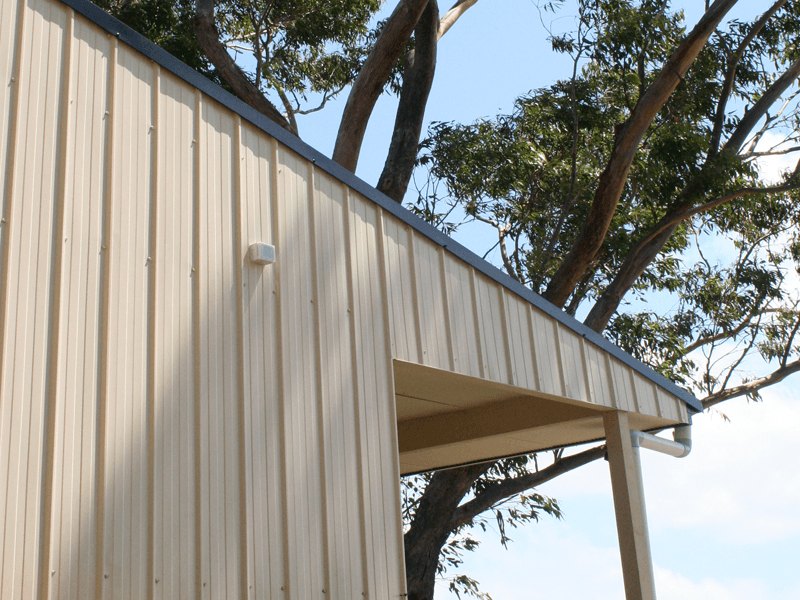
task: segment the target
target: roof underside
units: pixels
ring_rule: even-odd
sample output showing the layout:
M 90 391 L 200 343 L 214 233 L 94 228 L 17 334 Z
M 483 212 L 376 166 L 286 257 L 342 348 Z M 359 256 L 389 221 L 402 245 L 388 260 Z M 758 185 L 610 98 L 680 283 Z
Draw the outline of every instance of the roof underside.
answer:
M 401 474 L 406 474 L 512 456 L 603 439 L 604 435 L 602 413 L 610 408 L 506 385 L 395 360 L 395 389 Z M 677 424 L 673 418 L 630 412 L 630 423 L 635 429 L 650 430 L 668 427 Z

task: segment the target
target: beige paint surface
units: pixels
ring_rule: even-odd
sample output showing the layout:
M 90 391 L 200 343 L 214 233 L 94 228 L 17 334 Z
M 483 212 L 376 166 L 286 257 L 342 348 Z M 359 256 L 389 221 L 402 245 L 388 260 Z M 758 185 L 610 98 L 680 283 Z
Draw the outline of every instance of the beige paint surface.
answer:
M 398 598 L 405 590 L 399 491 L 399 474 L 603 437 L 601 412 L 613 408 L 632 412 L 630 421 L 650 428 L 688 420 L 682 402 L 213 100 L 55 0 L 10 0 L 0 3 L 0 187 L 3 191 L 0 243 L 0 599 L 282 598 Z M 247 248 L 254 242 L 274 244 L 278 261 L 264 267 L 247 262 Z

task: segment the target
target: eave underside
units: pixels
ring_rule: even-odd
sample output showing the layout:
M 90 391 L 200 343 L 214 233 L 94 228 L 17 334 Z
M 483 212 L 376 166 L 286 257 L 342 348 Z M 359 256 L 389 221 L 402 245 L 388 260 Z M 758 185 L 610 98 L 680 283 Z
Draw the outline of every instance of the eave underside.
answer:
M 394 360 L 394 366 L 400 469 L 403 475 L 489 460 L 604 439 L 603 413 L 614 408 L 572 399 L 545 394 L 483 379 L 471 377 L 420 365 Z M 682 420 L 632 412 L 629 419 L 633 429 L 647 430 L 665 428 L 680 424 Z

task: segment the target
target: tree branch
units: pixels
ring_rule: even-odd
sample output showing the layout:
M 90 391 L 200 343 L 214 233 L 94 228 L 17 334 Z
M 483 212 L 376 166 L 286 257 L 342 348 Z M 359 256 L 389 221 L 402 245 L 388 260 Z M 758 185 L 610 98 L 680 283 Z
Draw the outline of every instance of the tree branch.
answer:
M 503 500 L 537 486 L 568 472 L 603 457 L 606 452 L 606 446 L 602 445 L 556 461 L 553 465 L 537 472 L 520 477 L 499 481 L 491 487 L 487 487 L 473 499 L 457 508 L 449 525 L 451 531 L 469 522 L 475 517 Z
M 698 213 L 705 212 L 739 197 L 762 193 L 779 193 L 800 188 L 800 181 L 788 184 L 764 188 L 743 188 L 707 203 L 685 209 L 686 203 L 661 219 L 629 252 L 616 277 L 591 309 L 584 323 L 592 329 L 599 332 L 603 330 L 616 310 L 624 294 L 652 261 L 672 234 L 679 223 Z
M 788 340 L 783 354 L 781 358 L 781 366 L 785 367 L 787 365 L 789 356 L 790 356 L 793 343 L 796 336 L 800 327 L 800 319 L 797 319 L 792 330 Z M 796 309 L 797 304 L 796 302 L 795 307 Z
M 723 17 L 735 4 L 737 0 L 716 0 L 691 32 L 667 61 L 656 80 L 648 87 L 617 136 L 606 168 L 600 178 L 595 197 L 581 232 L 572 248 L 551 280 L 543 296 L 558 307 L 564 305 L 589 264 L 594 259 L 601 248 L 619 200 L 622 194 L 633 159 L 646 132 L 655 117 L 668 100 Z
M 788 148 L 779 150 L 770 149 L 770 150 L 758 152 L 750 152 L 740 155 L 742 159 L 747 160 L 753 158 L 765 157 L 769 157 L 790 154 L 795 152 L 800 151 L 800 146 L 793 146 Z
M 415 48 L 405 69 L 399 104 L 387 158 L 376 188 L 401 204 L 413 172 L 425 110 L 435 71 L 437 51 L 438 5 L 436 0 L 429 1 L 415 29 Z
M 297 134 L 299 131 L 296 120 L 294 107 L 281 86 L 276 83 L 272 83 L 278 93 L 280 99 L 283 104 L 286 111 L 286 117 L 290 124 L 291 129 Z
M 442 38 L 445 34 L 466 11 L 477 3 L 478 0 L 458 0 L 445 14 L 440 20 L 436 37 L 437 41 Z
M 738 152 L 755 126 L 764 116 L 768 110 L 783 93 L 787 89 L 800 77 L 800 58 L 798 58 L 768 89 L 759 99 L 744 115 L 725 145 L 724 149 L 734 153 Z
M 351 172 L 355 172 L 366 127 L 375 105 L 394 67 L 405 48 L 407 42 L 429 0 L 401 0 L 389 18 L 373 49 L 370 53 L 352 87 L 342 116 L 332 159 Z
M 655 258 L 674 231 L 676 223 L 660 231 L 655 237 L 651 236 L 649 243 L 640 241 L 628 254 L 613 280 L 597 301 L 587 317 L 585 324 L 596 331 L 602 331 L 615 311 L 627 291 Z M 770 97 L 773 104 L 800 74 L 800 58 L 788 70 L 772 84 L 761 98 L 738 124 L 731 137 L 725 144 L 721 153 L 736 153 L 770 106 L 761 101 Z M 683 190 L 677 200 L 683 200 L 672 213 L 688 210 L 693 204 L 696 191 L 701 185 L 709 170 L 714 168 L 715 161 L 706 162 L 702 171 Z M 750 118 L 758 113 L 758 118 Z
M 239 98 L 253 108 L 268 118 L 296 135 L 297 131 L 293 129 L 288 121 L 249 79 L 242 69 L 233 60 L 222 43 L 214 19 L 214 0 L 197 0 L 194 22 L 194 28 L 199 43 L 205 54 L 219 72 L 221 77 L 228 83 Z
M 706 337 L 699 338 L 694 342 L 682 350 L 683 354 L 687 355 L 693 351 L 703 346 L 733 337 L 742 332 L 752 321 L 754 314 L 751 312 L 746 319 L 741 322 L 737 327 L 732 330 L 726 331 Z
M 753 394 L 765 388 L 778 383 L 793 373 L 800 371 L 800 359 L 779 368 L 769 375 L 732 388 L 726 389 L 708 396 L 701 401 L 704 409 L 706 409 L 725 401 L 741 396 Z
M 738 65 L 745 51 L 769 20 L 782 6 L 786 4 L 787 0 L 778 0 L 756 22 L 734 52 L 729 58 L 721 95 L 718 101 L 711 141 L 709 156 L 715 156 L 718 150 L 724 123 L 726 106 L 732 91 Z

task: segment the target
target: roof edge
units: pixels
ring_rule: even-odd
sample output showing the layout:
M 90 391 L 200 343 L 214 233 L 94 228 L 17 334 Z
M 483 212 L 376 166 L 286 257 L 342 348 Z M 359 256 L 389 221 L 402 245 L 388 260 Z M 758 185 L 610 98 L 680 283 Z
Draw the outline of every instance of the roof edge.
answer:
M 341 182 L 355 190 L 423 235 L 463 260 L 471 266 L 555 319 L 563 325 L 616 358 L 671 394 L 677 397 L 693 410 L 699 412 L 703 410 L 702 403 L 690 393 L 656 372 L 580 322 L 423 220 L 278 125 L 105 11 L 88 0 L 59 0 L 78 13 L 197 89 L 248 121 Z

